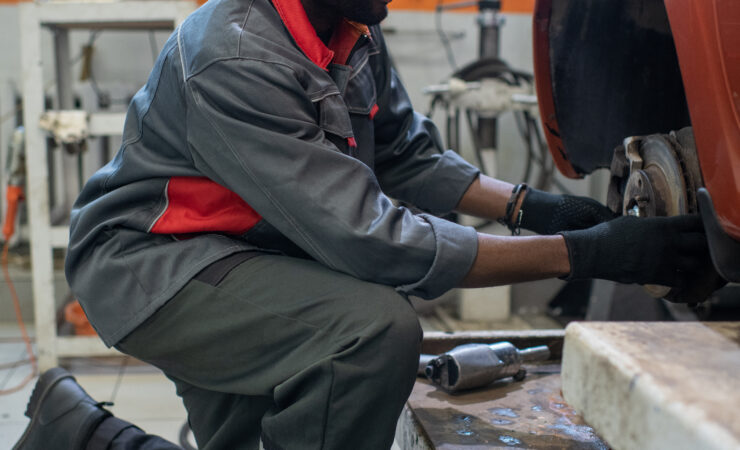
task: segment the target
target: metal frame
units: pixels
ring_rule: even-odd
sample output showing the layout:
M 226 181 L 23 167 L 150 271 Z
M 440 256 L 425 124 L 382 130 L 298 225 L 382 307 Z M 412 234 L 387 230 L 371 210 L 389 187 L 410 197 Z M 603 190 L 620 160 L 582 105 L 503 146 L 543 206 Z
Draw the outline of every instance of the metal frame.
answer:
M 95 356 L 115 354 L 115 350 L 107 349 L 97 337 L 58 337 L 56 327 L 52 250 L 56 248 L 65 248 L 68 244 L 68 227 L 51 226 L 46 144 L 44 131 L 37 127 L 44 108 L 43 63 L 41 53 L 41 34 L 44 27 L 52 29 L 54 33 L 55 67 L 59 105 L 60 109 L 72 109 L 72 78 L 69 65 L 69 30 L 74 29 L 172 29 L 183 21 L 197 6 L 193 1 L 168 1 L 125 1 L 108 3 L 55 1 L 43 3 L 21 3 L 20 10 L 21 73 L 24 111 L 23 118 L 26 129 L 26 165 L 27 169 L 26 202 L 29 222 L 32 269 L 32 284 L 39 370 L 43 371 L 57 365 L 58 357 L 75 356 Z M 123 114 L 90 114 L 90 135 L 120 135 L 123 128 Z
M 3 206 L 3 211 L 0 215 L 4 224 L 6 208 L 5 204 L 7 184 L 7 178 L 5 175 L 7 172 L 6 164 L 8 153 L 7 148 L 7 143 L 10 142 L 16 123 L 12 119 L 0 116 L 0 175 L 0 179 L 4 180 L 0 188 L 0 202 Z M 15 110 L 15 95 L 9 81 L 11 78 L 11 74 L 0 69 L 0 114 L 9 114 Z

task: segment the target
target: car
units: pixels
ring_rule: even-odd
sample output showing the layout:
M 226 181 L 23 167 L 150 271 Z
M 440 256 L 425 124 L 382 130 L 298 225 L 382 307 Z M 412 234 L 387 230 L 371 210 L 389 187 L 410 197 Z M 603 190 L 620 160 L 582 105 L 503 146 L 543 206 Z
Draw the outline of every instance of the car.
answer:
M 702 274 L 691 274 L 696 280 L 691 288 L 681 291 L 659 286 L 646 287 L 652 295 L 678 302 L 695 302 L 704 298 L 725 281 L 740 282 L 740 27 L 740 1 L 726 0 L 536 0 L 533 29 L 535 80 L 542 126 L 552 156 L 559 171 L 569 178 L 581 178 L 599 169 L 611 170 L 607 204 L 617 213 L 645 217 L 700 213 L 707 233 L 713 265 Z

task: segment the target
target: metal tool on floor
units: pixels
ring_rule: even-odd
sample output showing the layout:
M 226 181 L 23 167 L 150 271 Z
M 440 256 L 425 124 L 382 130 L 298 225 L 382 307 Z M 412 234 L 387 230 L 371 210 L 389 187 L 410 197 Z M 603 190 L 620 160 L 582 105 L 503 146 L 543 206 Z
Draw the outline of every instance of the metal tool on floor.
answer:
M 493 344 L 468 344 L 459 346 L 441 355 L 432 355 L 424 354 L 420 356 L 419 370 L 418 374 L 425 376 L 435 384 L 450 392 L 455 392 L 484 386 L 503 378 L 512 377 L 517 381 L 521 381 L 526 375 L 526 370 L 522 367 L 522 363 L 540 361 L 544 361 L 550 358 L 550 349 L 546 346 L 532 347 L 520 350 L 509 342 L 500 342 Z

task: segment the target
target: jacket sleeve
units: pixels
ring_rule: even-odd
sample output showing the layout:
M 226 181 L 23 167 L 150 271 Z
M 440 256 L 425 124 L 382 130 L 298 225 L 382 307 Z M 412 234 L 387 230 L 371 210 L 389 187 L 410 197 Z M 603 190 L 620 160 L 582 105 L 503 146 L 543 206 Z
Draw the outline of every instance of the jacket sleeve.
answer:
M 381 186 L 391 197 L 408 202 L 426 211 L 439 215 L 448 213 L 456 207 L 466 190 L 479 174 L 479 169 L 467 162 L 456 153 L 450 150 L 445 151 L 437 129 L 431 120 L 414 111 L 409 98 L 397 74 L 391 65 L 379 27 L 372 27 L 372 35 L 381 51 L 376 57 L 374 70 L 378 93 L 377 102 L 379 109 L 375 117 L 376 155 L 375 170 Z
M 327 138 L 317 123 L 317 111 L 290 68 L 276 64 L 244 59 L 219 61 L 188 80 L 188 140 L 194 163 L 203 174 L 238 194 L 270 224 L 322 264 L 361 279 L 393 286 L 403 293 L 432 298 L 459 284 L 468 271 L 477 252 L 477 236 L 474 230 L 428 215 L 416 215 L 402 207 L 397 207 L 383 194 L 373 172 L 361 162 L 340 152 Z

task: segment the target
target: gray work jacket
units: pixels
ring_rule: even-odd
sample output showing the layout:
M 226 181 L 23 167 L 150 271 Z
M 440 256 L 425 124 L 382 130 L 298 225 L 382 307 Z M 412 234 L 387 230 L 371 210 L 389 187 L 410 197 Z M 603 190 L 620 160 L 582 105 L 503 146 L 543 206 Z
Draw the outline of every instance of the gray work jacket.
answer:
M 433 216 L 451 212 L 479 172 L 452 151 L 443 152 L 437 131 L 429 120 L 413 112 L 408 98 L 390 64 L 379 27 L 366 28 L 344 20 L 327 47 L 318 39 L 298 0 L 211 0 L 188 17 L 167 41 L 145 86 L 134 97 L 127 113 L 122 145 L 115 158 L 88 181 L 73 208 L 69 246 L 65 269 L 70 286 L 105 344 L 114 345 L 163 305 L 197 273 L 213 263 L 236 252 L 259 249 L 293 255 L 307 255 L 330 268 L 358 278 L 395 287 L 400 292 L 432 299 L 458 284 L 470 268 L 478 250 L 475 230 Z M 416 214 L 391 202 L 388 196 L 408 202 L 429 213 Z

